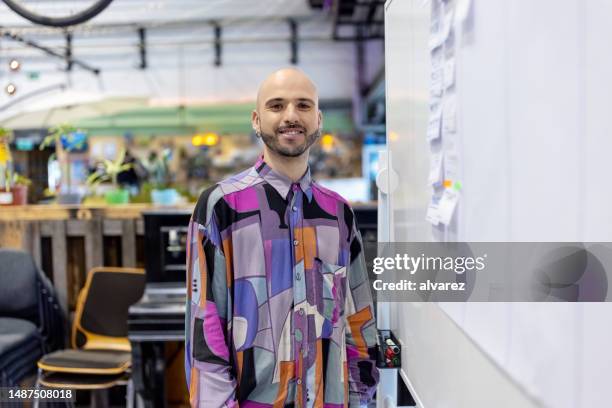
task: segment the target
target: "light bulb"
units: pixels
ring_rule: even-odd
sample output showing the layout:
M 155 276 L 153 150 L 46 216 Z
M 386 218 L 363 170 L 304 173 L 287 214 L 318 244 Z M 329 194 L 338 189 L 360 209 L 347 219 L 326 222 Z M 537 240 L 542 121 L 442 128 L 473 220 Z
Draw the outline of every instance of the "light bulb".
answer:
M 5 87 L 5 89 L 6 93 L 11 96 L 15 94 L 17 90 L 16 86 L 14 84 L 10 83 Z
M 21 65 L 21 64 L 18 60 L 14 59 L 12 59 L 9 63 L 9 67 L 11 71 L 17 71 L 20 69 Z

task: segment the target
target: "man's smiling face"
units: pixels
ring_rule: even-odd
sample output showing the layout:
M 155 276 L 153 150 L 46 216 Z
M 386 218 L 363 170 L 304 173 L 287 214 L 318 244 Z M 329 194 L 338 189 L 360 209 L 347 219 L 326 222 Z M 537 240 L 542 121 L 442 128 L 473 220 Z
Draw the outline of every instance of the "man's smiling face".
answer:
M 318 108 L 318 95 L 314 85 L 307 76 L 297 69 L 285 69 L 275 72 L 262 83 L 258 94 L 257 109 L 253 112 L 252 119 L 253 126 L 261 137 L 268 149 L 280 156 L 291 157 L 297 157 L 305 153 L 316 140 L 320 134 L 321 114 Z

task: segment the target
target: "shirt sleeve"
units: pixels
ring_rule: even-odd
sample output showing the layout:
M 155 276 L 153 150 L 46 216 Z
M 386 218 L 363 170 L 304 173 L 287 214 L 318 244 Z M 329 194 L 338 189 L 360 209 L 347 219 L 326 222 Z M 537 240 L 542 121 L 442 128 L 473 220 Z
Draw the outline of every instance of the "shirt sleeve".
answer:
M 187 291 L 185 361 L 185 366 L 191 406 L 210 408 L 238 406 L 235 400 L 236 382 L 231 364 L 227 327 L 227 321 L 232 318 L 228 314 L 231 309 L 228 305 L 227 267 L 221 240 L 213 216 L 204 226 L 192 218 L 189 225 L 187 248 Z
M 366 406 L 371 399 L 375 391 L 379 376 L 376 366 L 377 346 L 377 335 L 372 298 L 361 237 L 353 222 L 350 241 L 350 262 L 347 274 L 348 283 L 345 309 L 346 327 L 346 338 L 349 390 L 349 407 L 355 407 Z

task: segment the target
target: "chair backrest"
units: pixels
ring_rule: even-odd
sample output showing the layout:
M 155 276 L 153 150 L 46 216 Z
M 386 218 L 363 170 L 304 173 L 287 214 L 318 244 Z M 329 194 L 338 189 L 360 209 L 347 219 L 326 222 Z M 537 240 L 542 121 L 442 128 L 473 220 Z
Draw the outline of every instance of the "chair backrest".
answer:
M 89 271 L 84 288 L 80 292 L 77 304 L 72 333 L 72 344 L 74 348 L 93 349 L 130 350 L 130 346 L 127 336 L 127 326 L 128 310 L 130 306 L 141 298 L 144 292 L 145 284 L 145 269 L 134 268 L 98 267 Z
M 10 249 L 0 249 L 0 316 L 6 316 L 26 319 L 39 324 L 38 309 L 39 292 L 37 284 L 37 278 L 38 270 L 31 255 L 22 251 Z

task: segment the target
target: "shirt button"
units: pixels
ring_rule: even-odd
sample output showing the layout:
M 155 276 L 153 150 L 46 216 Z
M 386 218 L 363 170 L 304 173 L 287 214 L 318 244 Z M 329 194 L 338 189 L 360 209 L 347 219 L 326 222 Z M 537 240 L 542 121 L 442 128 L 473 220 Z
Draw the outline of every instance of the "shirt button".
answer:
M 298 240 L 294 240 L 293 242 L 294 246 L 296 246 L 300 243 L 299 242 Z
M 304 314 L 304 310 L 302 309 L 301 308 L 298 312 L 300 316 L 303 316 Z
M 298 379 L 297 382 L 298 385 L 301 385 L 302 382 L 301 379 Z
M 296 273 L 296 280 L 299 281 L 301 280 L 301 275 L 298 271 L 298 273 Z
M 292 209 L 292 211 L 296 212 L 297 211 L 297 207 L 295 206 L 293 206 Z

